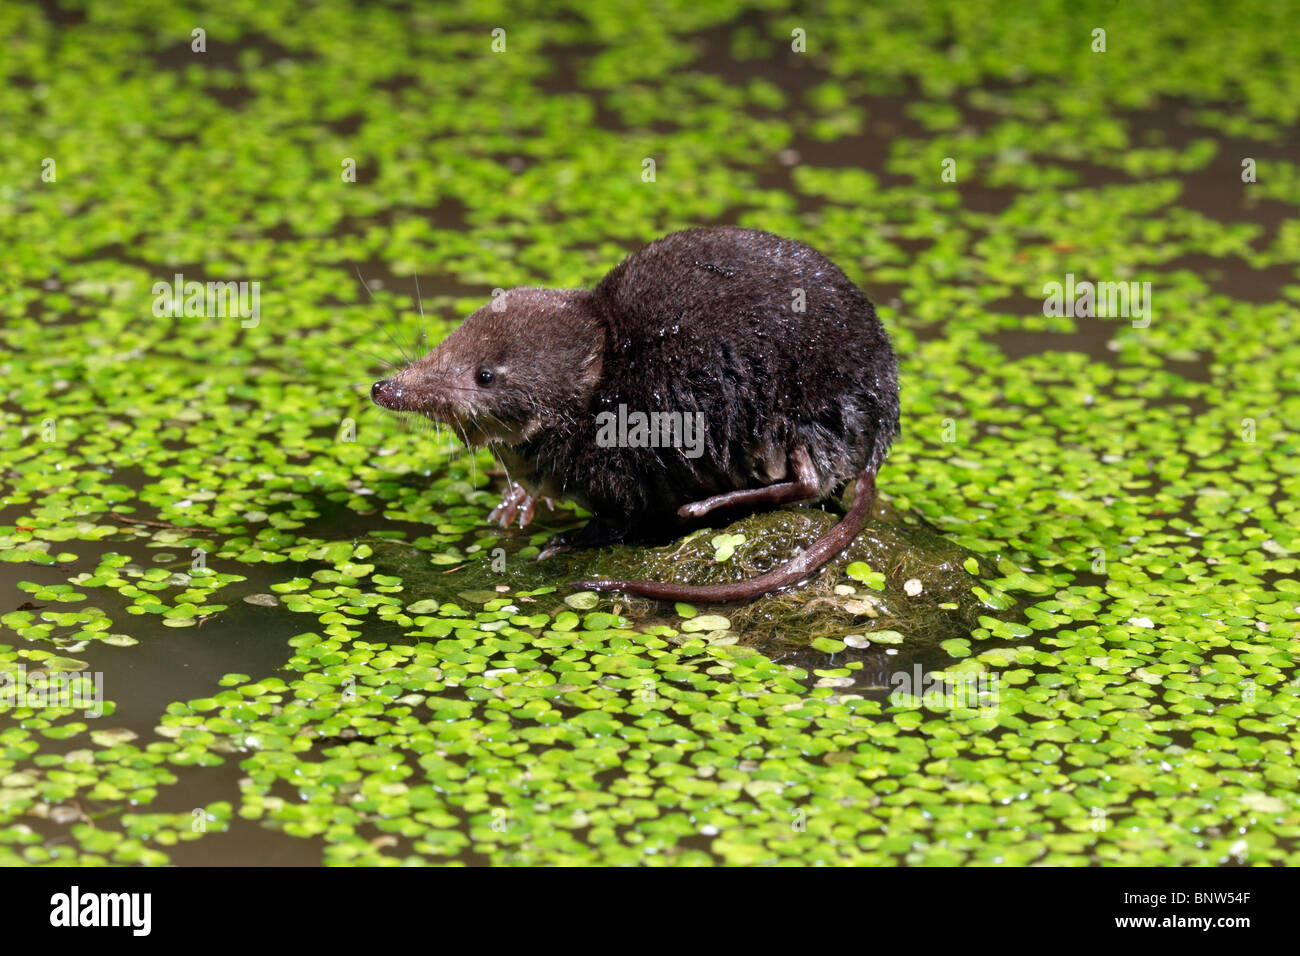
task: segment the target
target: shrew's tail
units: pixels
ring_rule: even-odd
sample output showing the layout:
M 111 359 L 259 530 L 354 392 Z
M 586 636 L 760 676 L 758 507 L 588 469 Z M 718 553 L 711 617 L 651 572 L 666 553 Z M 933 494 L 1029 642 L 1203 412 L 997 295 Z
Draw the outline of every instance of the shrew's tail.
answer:
M 812 574 L 841 552 L 860 532 L 865 524 L 876 494 L 874 471 L 863 470 L 857 478 L 852 505 L 843 518 L 805 551 L 784 565 L 751 579 L 727 584 L 699 586 L 650 581 L 598 579 L 571 582 L 570 586 L 593 591 L 621 591 L 653 599 L 713 603 L 749 601 L 773 591 L 793 585 Z

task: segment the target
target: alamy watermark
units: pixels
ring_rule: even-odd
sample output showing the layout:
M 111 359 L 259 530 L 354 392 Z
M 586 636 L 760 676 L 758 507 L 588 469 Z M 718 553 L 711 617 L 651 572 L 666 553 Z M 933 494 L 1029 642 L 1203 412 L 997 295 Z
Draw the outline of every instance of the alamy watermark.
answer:
M 176 273 L 172 283 L 159 281 L 153 284 L 152 291 L 154 296 L 153 313 L 155 317 L 240 317 L 242 328 L 256 328 L 260 321 L 260 281 L 209 281 L 204 283 L 193 280 L 185 281 L 182 274 Z
M 597 446 L 604 448 L 619 447 L 642 448 L 681 448 L 687 458 L 698 459 L 704 452 L 704 413 L 675 411 L 655 412 L 628 411 L 626 404 L 620 404 L 617 411 L 604 411 L 595 416 L 599 428 L 596 438 Z
M 79 885 L 72 885 L 68 893 L 56 893 L 50 897 L 51 910 L 49 920 L 51 926 L 72 928 L 81 927 L 112 927 L 129 928 L 134 936 L 148 936 L 151 931 L 152 894 L 148 892 L 98 893 L 81 891 Z
M 15 669 L 0 673 L 0 712 L 13 708 L 43 709 L 52 707 L 80 710 L 88 717 L 97 718 L 103 715 L 103 674 L 99 672 L 54 672 L 39 670 L 29 674 L 25 664 L 19 664 Z
M 963 708 L 979 711 L 981 716 L 994 716 L 998 713 L 1000 680 L 996 673 L 962 673 L 924 672 L 919 662 L 909 671 L 899 671 L 890 675 L 890 686 L 894 688 L 889 697 L 890 705 L 907 706 L 909 697 L 918 700 L 923 707 L 939 710 Z
M 1151 316 L 1151 282 L 1095 282 L 1084 280 L 1076 283 L 1074 273 L 1066 273 L 1065 282 L 1051 281 L 1043 286 L 1044 299 L 1043 312 L 1044 316 L 1066 316 L 1079 318 L 1098 317 L 1124 317 L 1133 319 L 1133 328 L 1149 327 Z

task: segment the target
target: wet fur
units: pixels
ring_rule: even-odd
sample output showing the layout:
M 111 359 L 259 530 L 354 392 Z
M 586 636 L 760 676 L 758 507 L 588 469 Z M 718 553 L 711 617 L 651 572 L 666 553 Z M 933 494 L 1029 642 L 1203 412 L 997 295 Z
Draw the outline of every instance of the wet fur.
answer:
M 519 459 L 536 462 L 535 476 L 550 476 L 564 494 L 578 493 L 586 506 L 599 516 L 625 516 L 629 534 L 674 520 L 678 506 L 726 491 L 765 485 L 787 478 L 787 452 L 800 444 L 809 450 L 826 496 L 865 469 L 876 472 L 899 428 L 897 366 L 888 340 L 868 298 L 828 259 L 804 244 L 750 229 L 692 229 L 668 235 L 621 262 L 590 294 L 585 303 L 604 328 L 603 374 L 584 411 L 567 428 L 542 430 L 516 451 Z M 596 443 L 598 413 L 615 412 L 622 403 L 631 411 L 703 411 L 706 429 L 705 454 L 694 460 L 674 448 L 601 448 Z M 794 289 L 805 290 L 806 312 L 793 312 Z

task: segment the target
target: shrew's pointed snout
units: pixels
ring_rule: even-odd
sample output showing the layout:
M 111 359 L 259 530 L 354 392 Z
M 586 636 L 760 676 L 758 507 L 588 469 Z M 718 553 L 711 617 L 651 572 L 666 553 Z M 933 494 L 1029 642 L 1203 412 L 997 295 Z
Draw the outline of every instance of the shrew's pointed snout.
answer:
M 374 403 L 383 407 L 393 410 L 401 410 L 402 390 L 392 379 L 376 381 L 372 386 L 370 396 Z

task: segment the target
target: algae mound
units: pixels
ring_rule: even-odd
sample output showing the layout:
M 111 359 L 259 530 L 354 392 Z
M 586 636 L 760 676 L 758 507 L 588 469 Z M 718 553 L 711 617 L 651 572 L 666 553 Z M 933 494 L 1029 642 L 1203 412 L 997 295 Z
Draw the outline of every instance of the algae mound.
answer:
M 921 518 L 878 501 L 865 528 L 843 553 L 800 585 L 747 603 L 721 606 L 743 641 L 771 652 L 786 652 L 825 637 L 889 635 L 877 643 L 898 643 L 894 633 L 901 634 L 911 650 L 930 649 L 949 638 L 969 635 L 989 609 L 973 592 L 979 574 L 990 571 L 976 555 L 949 540 Z M 541 563 L 517 552 L 503 560 L 487 551 L 457 569 L 430 567 L 424 554 L 399 542 L 373 540 L 376 563 L 389 573 L 400 574 L 417 593 L 443 601 L 474 592 L 516 593 L 554 586 L 560 596 L 571 591 L 568 581 L 592 576 L 662 580 L 693 584 L 725 583 L 750 578 L 784 564 L 813 543 L 839 520 L 833 513 L 815 507 L 790 507 L 746 516 L 722 528 L 697 530 L 663 547 L 624 545 L 558 556 Z M 624 595 L 603 596 L 638 623 L 663 622 L 665 604 Z

